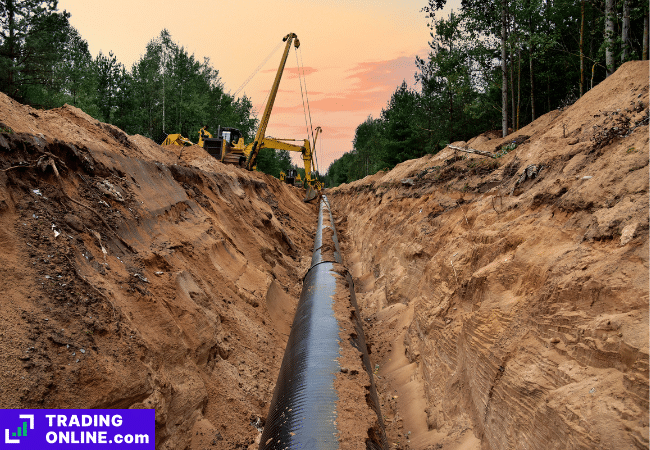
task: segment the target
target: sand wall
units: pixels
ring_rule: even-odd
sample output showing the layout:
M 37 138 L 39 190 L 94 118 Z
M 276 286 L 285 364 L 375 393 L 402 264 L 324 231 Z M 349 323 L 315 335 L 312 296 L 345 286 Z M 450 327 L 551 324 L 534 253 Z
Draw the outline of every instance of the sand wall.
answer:
M 301 287 L 301 277 L 309 265 L 316 207 L 302 203 L 302 192 L 271 177 L 239 170 L 216 162 L 198 147 L 181 154 L 179 148 L 163 148 L 141 136 L 128 136 L 119 129 L 96 121 L 70 105 L 53 111 L 35 111 L 0 95 L 0 245 L 0 281 L 4 288 L 0 305 L 0 408 L 156 408 L 156 447 L 162 449 L 209 448 L 255 448 L 276 381 L 290 322 Z
M 346 259 L 353 261 L 353 271 L 373 353 L 390 443 L 401 448 L 424 449 L 581 449 L 648 448 L 648 66 L 646 62 L 628 63 L 566 110 L 550 113 L 503 140 L 489 133 L 455 145 L 493 152 L 514 141 L 517 147 L 496 160 L 446 149 L 437 155 L 406 162 L 387 172 L 332 190 L 329 195 Z

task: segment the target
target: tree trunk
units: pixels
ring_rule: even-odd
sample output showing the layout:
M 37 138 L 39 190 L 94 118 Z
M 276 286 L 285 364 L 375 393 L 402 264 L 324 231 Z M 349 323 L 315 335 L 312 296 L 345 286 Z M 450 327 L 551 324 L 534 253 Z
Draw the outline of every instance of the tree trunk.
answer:
M 15 50 L 15 10 L 13 0 L 7 0 L 7 6 L 9 34 L 9 40 L 8 45 L 9 57 L 11 61 L 9 69 L 8 78 L 8 84 L 11 90 L 13 90 L 14 78 L 14 72 L 16 55 Z M 10 95 L 14 95 L 16 93 L 10 91 Z
M 510 83 L 511 105 L 511 126 L 514 131 L 516 127 L 515 124 L 516 111 L 514 81 L 514 66 L 515 62 L 514 53 L 514 49 L 512 49 L 510 53 L 510 64 L 509 62 L 510 70 L 510 80 L 509 78 Z
M 551 102 L 550 95 L 551 97 L 550 80 L 550 74 L 547 73 L 547 109 L 548 107 L 547 112 L 550 112 L 551 110 Z
M 532 121 L 536 120 L 535 97 L 534 69 L 533 60 L 533 55 L 532 42 L 531 44 L 530 53 L 529 57 L 530 81 L 530 85 L 531 109 L 531 113 Z
M 518 70 L 517 93 L 517 99 L 516 120 L 516 130 L 519 130 L 520 105 L 521 101 L 521 49 L 519 46 L 517 51 L 518 63 Z
M 508 89 L 507 82 L 507 60 L 506 43 L 507 37 L 506 24 L 507 26 L 506 18 L 507 0 L 502 0 L 501 25 L 501 51 L 502 87 L 502 137 L 506 137 L 508 133 L 508 102 L 507 93 Z
M 614 12 L 615 0 L 605 0 L 605 34 L 606 56 L 606 63 L 607 77 L 614 73 L 614 45 L 613 41 L 614 31 Z
M 629 0 L 624 0 L 623 5 L 623 16 L 621 37 L 622 43 L 622 47 L 621 62 L 627 61 L 630 53 L 629 50 L 630 44 L 629 40 L 630 20 L 630 9 Z
M 595 54 L 594 45 L 595 47 L 594 31 L 596 28 L 596 17 L 598 13 L 596 12 L 595 8 L 591 7 L 589 9 L 590 14 L 589 23 L 589 28 L 588 26 L 590 38 L 589 43 L 589 57 L 591 63 L 596 59 L 594 55 Z
M 453 115 L 454 111 L 453 96 L 451 81 L 448 81 L 449 99 L 449 132 L 448 141 L 452 143 L 453 135 L 453 123 L 454 125 Z
M 534 54 L 533 39 L 534 29 L 532 17 L 532 10 L 529 14 L 529 59 L 530 81 L 531 112 L 531 122 L 536 119 L 535 104 L 534 79 L 534 67 L 533 62 Z M 527 7 L 530 6 L 530 0 L 527 0 L 526 5 Z
M 648 59 L 648 13 L 647 10 L 643 18 L 643 50 L 641 58 L 645 61 L 649 60 Z
M 584 36 L 585 14 L 585 0 L 581 0 L 581 18 L 580 39 L 579 43 L 580 59 L 580 84 L 579 82 L 580 90 L 579 96 L 581 97 L 584 95 Z

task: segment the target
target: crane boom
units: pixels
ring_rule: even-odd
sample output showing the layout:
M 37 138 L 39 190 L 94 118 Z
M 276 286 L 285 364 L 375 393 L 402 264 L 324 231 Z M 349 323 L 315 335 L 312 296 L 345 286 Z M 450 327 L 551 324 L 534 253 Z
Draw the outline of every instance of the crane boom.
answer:
M 299 49 L 300 43 L 295 33 L 289 33 L 283 39 L 286 44 L 262 117 L 253 142 L 246 145 L 239 129 L 228 127 L 219 127 L 216 138 L 203 138 L 203 148 L 209 153 L 224 163 L 235 164 L 245 167 L 249 170 L 254 170 L 259 151 L 265 148 L 293 151 L 302 153 L 302 158 L 305 166 L 307 195 L 304 201 L 310 201 L 317 197 L 322 185 L 318 180 L 312 177 L 313 156 L 312 149 L 315 150 L 316 140 L 321 129 L 317 128 L 313 143 L 306 138 L 303 145 L 290 144 L 281 140 L 270 138 L 265 135 L 269 120 L 279 87 L 290 49 L 292 44 Z
M 300 43 L 295 33 L 290 33 L 283 38 L 286 43 L 282 58 L 275 77 L 263 115 L 248 157 L 247 168 L 251 171 L 255 165 L 256 159 L 265 137 L 265 133 L 278 90 L 280 82 L 286 63 L 288 55 L 292 42 L 294 43 L 295 48 L 299 48 Z

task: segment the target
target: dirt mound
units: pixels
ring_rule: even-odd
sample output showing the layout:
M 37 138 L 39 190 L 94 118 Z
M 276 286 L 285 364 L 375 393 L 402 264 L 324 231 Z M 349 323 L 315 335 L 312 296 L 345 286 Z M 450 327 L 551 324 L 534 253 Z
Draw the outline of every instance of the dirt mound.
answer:
M 497 159 L 446 149 L 437 154 L 401 164 L 392 171 L 339 187 L 328 193 L 341 230 L 344 253 L 352 264 L 371 343 L 390 441 L 399 448 L 554 449 L 648 448 L 648 62 L 630 62 L 567 109 L 550 113 L 503 139 L 488 133 L 454 145 L 495 153 Z
M 129 136 L 117 128 L 97 121 L 73 106 L 44 112 L 23 106 L 0 94 L 0 273 L 4 288 L 0 311 L 0 408 L 156 408 L 156 448 L 248 448 L 260 436 L 256 427 L 266 415 L 286 341 L 286 315 L 291 315 L 301 289 L 301 277 L 308 266 L 316 217 L 315 206 L 302 203 L 302 192 L 271 177 L 222 165 L 196 146 L 180 155 L 141 136 Z

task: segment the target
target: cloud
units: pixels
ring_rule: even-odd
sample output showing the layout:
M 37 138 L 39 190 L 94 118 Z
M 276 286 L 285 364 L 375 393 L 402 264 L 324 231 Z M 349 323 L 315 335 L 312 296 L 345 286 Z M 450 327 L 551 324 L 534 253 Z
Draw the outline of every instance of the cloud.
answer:
M 354 68 L 347 70 L 354 73 L 345 78 L 354 80 L 356 89 L 365 92 L 372 92 L 378 90 L 384 90 L 390 87 L 391 93 L 405 80 L 411 85 L 415 71 L 415 55 L 410 56 L 404 56 L 389 60 L 370 62 L 364 62 L 358 63 Z
M 310 92 L 310 109 L 314 125 L 323 126 L 323 134 L 319 136 L 318 152 L 321 168 L 326 169 L 333 160 L 338 158 L 345 152 L 350 151 L 357 126 L 370 115 L 378 117 L 382 109 L 386 107 L 392 95 L 404 80 L 412 87 L 416 70 L 415 53 L 410 55 L 403 54 L 392 59 L 358 62 L 351 66 L 323 69 L 313 77 L 311 84 L 316 85 L 320 92 Z M 305 132 L 303 106 L 299 97 L 284 97 L 282 104 L 275 104 L 268 133 L 280 137 L 305 137 Z
M 337 112 L 344 111 L 366 111 L 370 114 L 377 114 L 385 107 L 391 96 L 405 79 L 410 86 L 414 85 L 415 63 L 415 55 L 410 55 L 388 60 L 357 63 L 354 67 L 343 71 L 341 78 L 344 83 L 337 91 L 328 93 L 317 93 L 321 98 L 310 101 L 311 111 Z M 296 104 L 292 106 L 275 106 L 274 111 L 278 113 L 302 113 L 303 104 Z M 314 92 L 309 95 L 316 95 Z
M 322 139 L 349 139 L 350 135 L 350 127 L 348 126 L 342 127 L 344 126 L 333 126 L 329 125 L 326 129 L 325 128 L 319 136 L 319 141 L 322 137 Z
M 281 139 L 284 137 L 289 137 L 294 138 L 299 137 L 303 137 L 307 135 L 306 129 L 304 123 L 299 125 L 284 123 L 278 123 L 272 125 L 273 132 L 276 134 L 275 138 Z M 342 139 L 349 138 L 350 134 L 350 126 L 336 126 L 327 124 L 319 135 L 319 140 L 324 139 Z M 319 123 L 313 123 L 315 132 L 316 126 L 319 126 Z
M 278 93 L 295 94 L 299 94 L 301 90 L 297 89 L 278 89 Z M 311 92 L 310 90 L 309 95 L 313 96 L 320 95 L 324 94 L 324 92 L 320 92 L 316 91 L 317 92 Z M 268 95 L 269 90 L 265 90 L 265 95 Z

